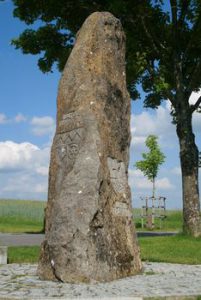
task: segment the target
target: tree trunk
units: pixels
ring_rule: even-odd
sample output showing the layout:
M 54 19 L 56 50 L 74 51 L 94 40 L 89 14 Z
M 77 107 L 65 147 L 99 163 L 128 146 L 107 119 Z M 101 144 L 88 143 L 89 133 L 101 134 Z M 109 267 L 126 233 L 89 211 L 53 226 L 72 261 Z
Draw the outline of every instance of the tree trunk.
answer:
M 200 206 L 199 196 L 198 177 L 198 164 L 199 154 L 198 149 L 195 143 L 195 139 L 192 128 L 192 114 L 189 108 L 185 109 L 183 108 L 177 120 L 177 134 L 179 139 L 180 151 L 180 157 L 182 176 L 183 198 L 183 231 L 187 234 L 196 237 L 201 236 L 201 229 Z
M 156 189 L 155 184 L 155 177 L 153 177 L 153 182 L 152 180 L 153 184 L 152 195 L 153 198 L 155 198 L 155 193 Z

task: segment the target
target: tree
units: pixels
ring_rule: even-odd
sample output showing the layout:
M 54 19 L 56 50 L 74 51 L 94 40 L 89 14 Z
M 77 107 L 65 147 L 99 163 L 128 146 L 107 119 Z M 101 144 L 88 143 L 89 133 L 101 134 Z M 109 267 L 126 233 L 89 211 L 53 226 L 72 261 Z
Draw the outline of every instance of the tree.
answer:
M 157 142 L 157 136 L 153 135 L 149 135 L 146 140 L 146 146 L 151 150 L 147 153 L 142 153 L 143 160 L 139 161 L 135 163 L 136 168 L 143 172 L 144 176 L 145 176 L 151 181 L 153 185 L 152 192 L 152 197 L 155 197 L 155 180 L 157 176 L 159 168 L 159 167 L 165 160 L 165 156 L 161 151 Z
M 37 30 L 27 29 L 13 42 L 16 48 L 20 48 L 25 53 L 40 54 L 44 55 L 38 61 L 39 68 L 44 72 L 50 72 L 55 61 L 61 71 L 70 52 L 75 34 L 86 17 L 94 11 L 108 10 L 121 20 L 127 36 L 127 78 L 132 98 L 136 100 L 139 96 L 137 87 L 140 83 L 147 95 L 144 101 L 144 107 L 157 108 L 164 100 L 170 100 L 172 107 L 171 114 L 175 125 L 180 147 L 180 158 L 182 174 L 183 200 L 184 232 L 193 236 L 201 236 L 201 228 L 200 207 L 198 183 L 198 151 L 192 127 L 192 116 L 195 111 L 201 111 L 201 97 L 193 104 L 188 103 L 192 92 L 197 92 L 201 87 L 201 2 L 197 0 L 138 0 L 134 1 L 130 0 L 59 0 L 13 0 L 15 6 L 14 15 L 29 25 L 38 20 L 41 25 Z

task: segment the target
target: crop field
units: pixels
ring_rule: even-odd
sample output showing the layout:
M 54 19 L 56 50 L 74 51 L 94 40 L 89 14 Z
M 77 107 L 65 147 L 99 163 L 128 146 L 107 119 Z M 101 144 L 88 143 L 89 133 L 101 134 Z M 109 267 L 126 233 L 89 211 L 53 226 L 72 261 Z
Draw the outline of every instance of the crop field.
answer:
M 0 232 L 10 232 L 14 233 L 19 232 L 39 232 L 43 230 L 44 209 L 47 202 L 41 201 L 18 200 L 8 200 L 0 199 Z
M 44 210 L 47 202 L 41 201 L 19 200 L 12 200 L 0 199 L 0 232 L 11 232 L 15 233 L 19 232 L 41 232 L 43 228 Z M 182 231 L 182 211 L 176 210 L 168 210 L 167 213 L 167 218 L 160 223 L 158 219 L 155 220 L 155 226 L 154 231 Z M 148 230 L 145 228 L 141 228 L 140 209 L 133 209 L 134 220 L 137 231 Z
M 0 199 L 0 232 L 11 232 L 15 233 L 20 232 L 41 232 L 43 228 L 44 210 L 47 202 L 41 201 L 19 200 L 8 200 Z M 160 223 L 156 218 L 154 231 L 182 231 L 182 211 L 170 210 L 167 213 L 167 218 Z M 148 230 L 145 228 L 141 228 L 140 209 L 133 209 L 134 220 L 137 231 Z

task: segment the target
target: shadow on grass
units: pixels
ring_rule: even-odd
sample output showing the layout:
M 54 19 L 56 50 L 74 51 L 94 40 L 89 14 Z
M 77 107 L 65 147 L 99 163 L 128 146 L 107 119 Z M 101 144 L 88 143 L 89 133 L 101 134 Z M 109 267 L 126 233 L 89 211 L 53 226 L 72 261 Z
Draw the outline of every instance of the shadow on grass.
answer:
M 177 232 L 156 232 L 147 231 L 143 232 L 137 232 L 137 236 L 140 237 L 153 237 L 168 236 L 174 236 L 180 234 Z

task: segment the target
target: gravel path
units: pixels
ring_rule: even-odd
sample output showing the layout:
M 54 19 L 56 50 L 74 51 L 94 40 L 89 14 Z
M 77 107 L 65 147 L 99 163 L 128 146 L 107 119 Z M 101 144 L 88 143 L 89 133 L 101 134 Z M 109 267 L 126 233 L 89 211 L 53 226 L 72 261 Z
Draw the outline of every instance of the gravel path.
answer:
M 69 284 L 57 282 L 42 281 L 37 277 L 36 272 L 37 265 L 23 264 L 15 264 L 0 266 L 0 299 L 27 299 L 25 300 L 34 299 L 102 299 L 106 300 L 117 299 L 131 300 L 138 299 L 142 299 L 145 297 L 157 297 L 158 300 L 161 297 L 172 297 L 169 299 L 179 299 L 177 297 L 187 297 L 187 299 L 197 299 L 196 296 L 201 295 L 201 265 L 185 265 L 161 263 L 145 263 L 144 266 L 145 270 L 143 274 L 114 281 L 109 283 L 90 284 Z M 195 296 L 192 298 L 188 298 L 191 296 Z
M 40 245 L 44 238 L 44 234 L 24 234 L 18 233 L 20 234 L 4 233 L 0 233 L 0 245 L 5 246 L 29 246 Z

